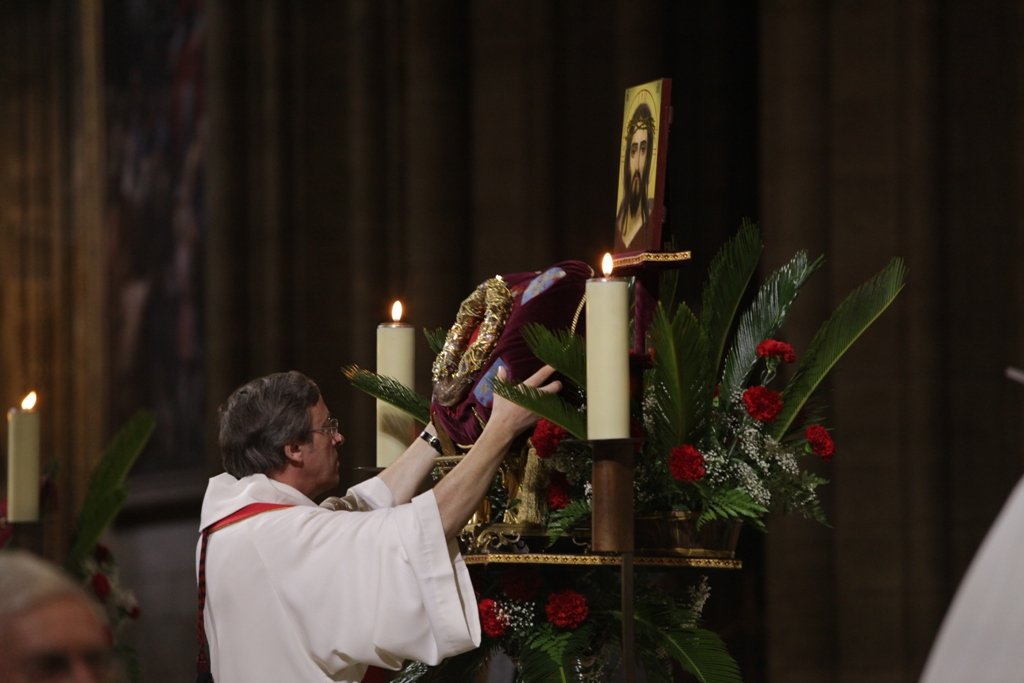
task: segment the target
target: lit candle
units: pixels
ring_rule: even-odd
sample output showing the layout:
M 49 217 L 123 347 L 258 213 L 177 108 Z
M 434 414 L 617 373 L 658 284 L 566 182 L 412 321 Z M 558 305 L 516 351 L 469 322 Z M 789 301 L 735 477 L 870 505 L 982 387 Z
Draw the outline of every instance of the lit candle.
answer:
M 609 277 L 613 268 L 611 254 L 605 254 L 602 264 L 604 278 L 590 278 L 586 284 L 586 328 L 588 440 L 629 438 L 629 368 L 628 283 L 626 279 Z
M 400 322 L 402 315 L 402 303 L 396 300 L 392 307 L 392 322 L 380 324 L 377 330 L 377 374 L 395 379 L 407 387 L 414 388 L 414 352 L 415 332 L 412 325 Z M 377 400 L 377 444 L 376 459 L 378 467 L 387 467 L 404 452 L 413 437 L 414 423 L 412 418 L 388 403 Z
M 37 521 L 39 514 L 39 457 L 40 423 L 39 414 L 33 410 L 37 399 L 36 392 L 32 391 L 23 400 L 20 408 L 11 408 L 8 412 L 8 520 L 12 522 Z

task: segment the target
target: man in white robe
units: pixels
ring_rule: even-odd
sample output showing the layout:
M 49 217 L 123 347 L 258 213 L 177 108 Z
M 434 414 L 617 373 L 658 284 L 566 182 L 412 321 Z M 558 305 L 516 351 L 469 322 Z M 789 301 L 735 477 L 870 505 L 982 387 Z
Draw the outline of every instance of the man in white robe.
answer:
M 437 456 L 431 427 L 396 462 L 379 475 L 351 489 L 344 499 L 330 499 L 319 507 L 312 500 L 339 483 L 337 447 L 344 441 L 315 384 L 300 373 L 288 372 L 257 379 L 236 390 L 221 409 L 220 442 L 226 473 L 211 479 L 203 503 L 200 528 L 205 529 L 253 503 L 273 503 L 291 506 L 264 511 L 220 529 L 209 538 L 205 564 L 206 599 L 204 621 L 213 677 L 217 683 L 361 681 L 369 665 L 395 670 L 408 658 L 433 663 L 480 645 L 480 629 L 476 602 L 467 571 L 454 540 L 483 498 L 511 441 L 537 419 L 530 412 L 496 396 L 490 420 L 473 448 L 431 491 L 412 497 Z M 552 371 L 546 367 L 525 382 L 548 393 L 560 390 L 558 381 L 542 386 Z

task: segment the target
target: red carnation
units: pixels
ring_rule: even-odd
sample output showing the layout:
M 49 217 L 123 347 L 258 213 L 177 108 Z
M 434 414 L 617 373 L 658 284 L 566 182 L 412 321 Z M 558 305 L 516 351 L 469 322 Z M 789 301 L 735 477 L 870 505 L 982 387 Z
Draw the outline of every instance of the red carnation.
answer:
M 537 421 L 531 440 L 539 458 L 550 458 L 567 435 L 567 431 L 563 428 L 552 422 L 546 419 L 542 418 Z
M 823 427 L 819 425 L 812 425 L 806 428 L 806 437 L 808 445 L 812 452 L 820 456 L 823 461 L 829 461 L 835 451 L 835 444 L 827 430 Z
M 783 407 L 780 393 L 763 386 L 751 386 L 745 390 L 742 397 L 748 413 L 756 420 L 763 422 L 771 422 L 776 418 Z
M 776 358 L 786 363 L 791 363 L 796 360 L 796 356 L 793 347 L 788 343 L 773 339 L 765 339 L 759 343 L 756 349 L 756 353 L 758 357 Z
M 94 593 L 102 600 L 106 598 L 109 595 L 111 588 L 109 580 L 104 574 L 96 572 L 91 576 L 91 583 Z
M 550 594 L 545 609 L 547 620 L 559 628 L 576 629 L 588 616 L 589 610 L 585 596 L 571 589 L 566 589 L 559 592 Z
M 523 602 L 535 599 L 544 580 L 538 571 L 530 569 L 514 569 L 506 572 L 502 577 L 502 591 L 510 600 Z
M 571 500 L 569 493 L 569 485 L 564 473 L 556 471 L 551 474 L 547 489 L 547 503 L 550 510 L 559 510 L 565 508 Z
M 672 449 L 668 461 L 669 468 L 674 478 L 680 482 L 696 482 L 706 475 L 704 456 L 696 448 L 689 444 L 683 444 Z
M 478 608 L 480 619 L 482 629 L 487 636 L 494 638 L 502 637 L 507 629 L 507 618 L 499 611 L 497 603 L 492 599 L 488 598 L 478 602 Z
M 101 543 L 96 545 L 94 552 L 94 557 L 98 563 L 105 563 L 111 560 L 112 556 L 111 552 L 107 546 Z

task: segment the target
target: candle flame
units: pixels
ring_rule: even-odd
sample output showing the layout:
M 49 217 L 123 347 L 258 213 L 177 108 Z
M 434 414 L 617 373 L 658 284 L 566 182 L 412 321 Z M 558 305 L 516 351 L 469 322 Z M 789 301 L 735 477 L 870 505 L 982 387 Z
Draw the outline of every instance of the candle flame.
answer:
M 30 411 L 35 407 L 37 400 L 37 394 L 34 390 L 27 394 L 21 403 L 21 408 L 26 411 Z
M 397 300 L 392 304 L 392 320 L 395 322 L 399 322 L 401 319 L 403 311 L 403 307 L 401 301 Z
M 605 253 L 605 254 L 602 260 L 602 271 L 605 277 L 610 276 L 613 270 L 613 261 L 612 257 L 610 253 Z

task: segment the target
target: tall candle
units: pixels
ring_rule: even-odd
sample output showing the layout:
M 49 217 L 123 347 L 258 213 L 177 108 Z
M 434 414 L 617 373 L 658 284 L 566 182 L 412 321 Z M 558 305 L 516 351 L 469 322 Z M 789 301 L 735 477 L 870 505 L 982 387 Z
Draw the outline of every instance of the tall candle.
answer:
M 39 413 L 34 411 L 37 395 L 33 390 L 23 400 L 20 408 L 11 408 L 8 412 L 8 508 L 7 517 L 10 522 L 19 522 L 37 521 L 39 514 L 39 502 L 40 418 Z
M 414 388 L 415 332 L 413 326 L 402 322 L 402 305 L 400 301 L 395 301 L 392 308 L 392 322 L 379 325 L 377 329 L 377 374 L 395 379 L 407 387 Z M 412 418 L 388 403 L 378 400 L 376 430 L 377 438 L 376 462 L 378 467 L 387 467 L 402 454 L 413 437 L 414 425 Z
M 606 254 L 603 261 L 604 278 L 590 278 L 586 284 L 587 413 L 588 440 L 629 438 L 629 364 L 628 285 L 627 279 L 610 277 L 612 269 L 611 254 Z

